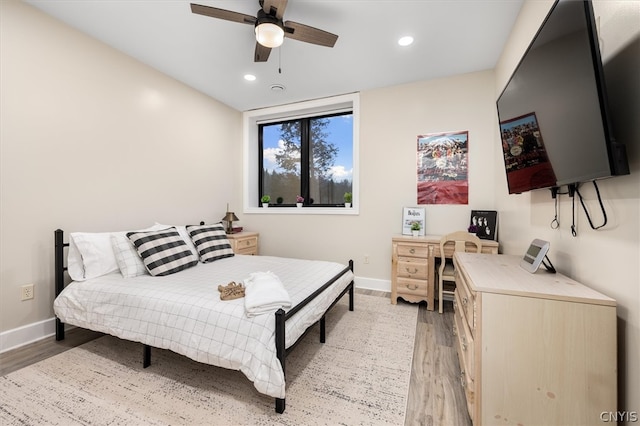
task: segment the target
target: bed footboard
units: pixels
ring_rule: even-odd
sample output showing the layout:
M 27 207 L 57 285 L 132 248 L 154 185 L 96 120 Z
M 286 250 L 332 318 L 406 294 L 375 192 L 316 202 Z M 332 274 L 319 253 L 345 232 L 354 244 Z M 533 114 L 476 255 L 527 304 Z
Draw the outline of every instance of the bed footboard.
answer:
M 286 357 L 315 324 L 311 325 L 293 345 L 288 349 L 286 349 L 285 338 L 285 322 L 315 298 L 334 283 L 342 276 L 349 271 L 353 272 L 353 260 L 349 260 L 349 265 L 321 287 L 297 305 L 292 308 L 287 312 L 280 308 L 275 314 L 275 338 L 277 358 L 280 362 L 286 380 Z M 336 298 L 328 308 L 318 322 L 320 327 L 320 342 L 324 343 L 326 339 L 325 332 L 325 315 L 348 291 L 349 295 L 349 310 L 354 311 L 354 281 L 351 281 L 347 286 Z M 286 407 L 285 398 L 276 398 L 275 403 L 275 409 L 277 413 L 283 413 Z

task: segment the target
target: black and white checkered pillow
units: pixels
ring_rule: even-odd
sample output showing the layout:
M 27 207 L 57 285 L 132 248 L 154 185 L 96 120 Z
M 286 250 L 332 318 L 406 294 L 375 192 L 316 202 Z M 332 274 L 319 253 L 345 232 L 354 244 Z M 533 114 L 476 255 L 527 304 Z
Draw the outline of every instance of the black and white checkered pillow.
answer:
M 234 256 L 234 253 L 228 240 L 222 224 L 213 224 L 211 225 L 195 225 L 187 226 L 186 228 L 198 252 L 200 259 L 203 263 L 211 262 L 220 259 Z
M 127 237 L 131 240 L 143 261 L 144 265 L 151 275 L 156 276 L 162 276 L 172 274 L 196 265 L 198 262 L 198 258 L 188 247 L 175 228 L 171 227 L 160 231 L 134 232 L 127 233 Z

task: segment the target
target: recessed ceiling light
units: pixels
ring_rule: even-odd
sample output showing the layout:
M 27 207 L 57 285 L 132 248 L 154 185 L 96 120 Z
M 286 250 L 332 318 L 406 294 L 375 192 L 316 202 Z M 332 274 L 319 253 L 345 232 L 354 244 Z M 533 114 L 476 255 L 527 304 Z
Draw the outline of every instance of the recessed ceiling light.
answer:
M 244 74 L 244 79 L 248 81 L 254 81 L 256 80 L 256 76 L 251 74 L 246 74 L 245 76 Z
M 408 46 L 412 44 L 414 40 L 413 37 L 409 36 L 403 36 L 405 37 L 401 37 L 398 41 L 398 44 L 401 46 Z

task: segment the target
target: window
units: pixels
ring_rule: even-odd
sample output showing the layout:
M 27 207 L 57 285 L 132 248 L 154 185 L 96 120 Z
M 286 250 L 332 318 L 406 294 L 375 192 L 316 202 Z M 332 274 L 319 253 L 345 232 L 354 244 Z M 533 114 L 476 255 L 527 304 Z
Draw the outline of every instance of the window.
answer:
M 336 206 L 344 204 L 344 193 L 352 193 L 353 150 L 353 113 L 349 111 L 335 114 L 303 118 L 259 125 L 260 179 L 260 196 L 267 194 L 271 196 L 271 203 L 277 206 L 295 206 L 297 194 L 304 198 L 304 205 L 313 207 L 322 206 Z
M 358 214 L 358 159 L 359 99 L 357 94 L 352 94 L 244 112 L 243 116 L 244 136 L 244 158 L 243 171 L 244 177 L 243 200 L 245 213 L 294 214 Z M 264 209 L 259 208 L 262 195 L 270 195 L 270 205 L 277 208 Z M 352 208 L 344 208 L 344 195 L 347 191 L 352 193 Z M 304 209 L 295 208 L 297 194 L 305 198 Z

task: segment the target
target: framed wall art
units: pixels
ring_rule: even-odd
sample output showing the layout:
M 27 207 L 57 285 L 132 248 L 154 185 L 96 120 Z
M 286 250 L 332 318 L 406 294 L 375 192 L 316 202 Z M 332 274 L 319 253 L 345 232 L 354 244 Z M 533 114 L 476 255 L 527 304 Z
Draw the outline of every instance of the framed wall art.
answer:
M 454 132 L 422 135 L 417 136 L 417 204 L 468 204 L 468 131 L 458 131 Z
M 412 235 L 412 226 L 414 223 L 418 223 L 420 227 L 418 235 L 425 236 L 425 224 L 426 226 L 425 217 L 426 212 L 425 208 L 415 207 L 403 207 L 402 226 L 402 235 Z
M 489 210 L 491 211 L 483 210 L 471 210 L 470 223 L 469 227 L 475 226 L 477 236 L 482 239 L 497 241 L 497 228 L 498 222 L 497 215 L 497 211 Z

